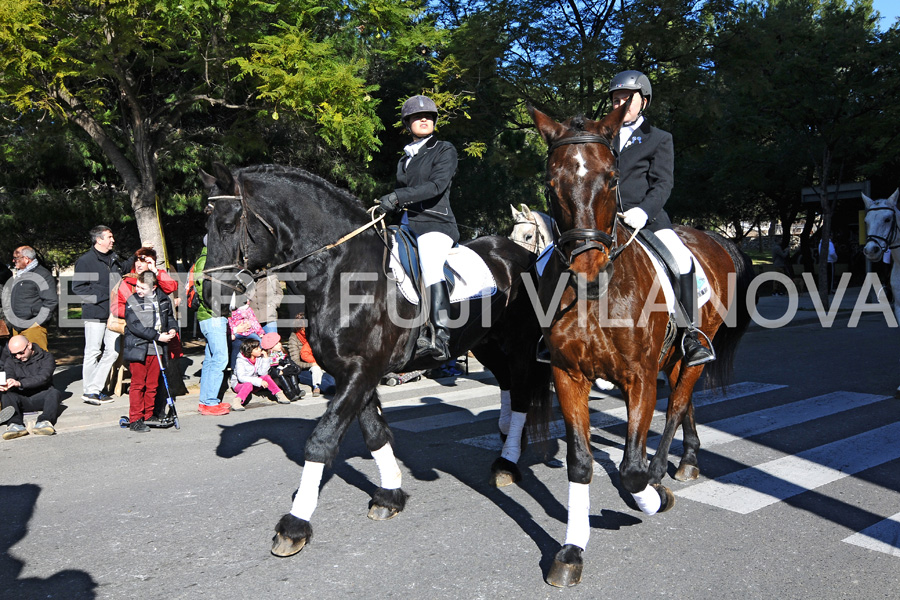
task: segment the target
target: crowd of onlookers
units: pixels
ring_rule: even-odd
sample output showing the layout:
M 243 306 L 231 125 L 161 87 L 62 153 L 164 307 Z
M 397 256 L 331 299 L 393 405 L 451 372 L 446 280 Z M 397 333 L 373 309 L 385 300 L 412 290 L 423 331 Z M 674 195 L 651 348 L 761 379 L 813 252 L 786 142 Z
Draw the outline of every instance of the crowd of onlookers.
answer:
M 184 294 L 178 295 L 179 282 L 168 274 L 153 248 L 145 244 L 124 261 L 114 250 L 115 239 L 110 227 L 98 226 L 90 231 L 91 247 L 75 262 L 72 291 L 81 300 L 81 320 L 84 332 L 83 387 L 82 402 L 95 406 L 112 402 L 110 375 L 120 363 L 130 371 L 128 430 L 145 433 L 153 427 L 169 427 L 173 422 L 167 399 L 189 393 L 184 385 L 184 353 L 176 313 Z M 280 403 L 291 403 L 306 394 L 300 387 L 300 373 L 310 370 L 312 396 L 320 395 L 324 371 L 315 362 L 303 326 L 294 330 L 284 345 L 277 330 L 278 310 L 284 294 L 280 282 L 274 275 L 251 284 L 241 305 L 234 296 L 229 317 L 215 314 L 203 297 L 206 250 L 205 244 L 189 279 L 198 326 L 206 341 L 197 410 L 203 415 L 226 415 L 232 410 L 243 410 L 253 393 Z M 0 323 L 0 400 L 0 425 L 7 424 L 2 439 L 14 439 L 28 434 L 23 414 L 39 412 L 31 434 L 53 435 L 64 394 L 52 385 L 56 362 L 48 347 L 48 326 L 59 307 L 58 282 L 29 245 L 14 250 L 12 268 L 0 271 L 3 317 Z M 231 373 L 226 383 L 237 394 L 234 404 L 223 402 L 227 370 Z M 302 313 L 295 322 L 304 323 Z

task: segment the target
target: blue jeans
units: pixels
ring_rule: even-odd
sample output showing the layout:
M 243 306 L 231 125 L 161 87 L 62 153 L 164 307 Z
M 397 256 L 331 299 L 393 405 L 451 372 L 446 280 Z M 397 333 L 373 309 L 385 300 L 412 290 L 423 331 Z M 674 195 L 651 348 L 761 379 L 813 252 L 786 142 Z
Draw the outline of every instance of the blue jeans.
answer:
M 199 403 L 207 405 L 215 405 L 220 402 L 219 393 L 222 385 L 225 367 L 228 363 L 229 347 L 227 336 L 227 319 L 223 317 L 213 317 L 199 322 L 200 329 L 206 340 L 205 356 L 201 371 L 200 392 Z

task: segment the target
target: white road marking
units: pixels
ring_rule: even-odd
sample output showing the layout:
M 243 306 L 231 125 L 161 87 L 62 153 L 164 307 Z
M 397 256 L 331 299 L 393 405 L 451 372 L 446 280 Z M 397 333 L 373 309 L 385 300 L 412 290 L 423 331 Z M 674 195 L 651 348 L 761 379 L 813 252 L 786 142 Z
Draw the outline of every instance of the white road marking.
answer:
M 900 513 L 898 513 L 844 539 L 841 541 L 870 550 L 884 553 L 894 557 L 900 557 Z
M 789 456 L 744 469 L 712 481 L 707 481 L 676 492 L 678 496 L 742 514 L 748 514 L 777 502 L 820 487 L 872 467 L 900 458 L 900 444 L 895 443 L 900 435 L 900 423 L 895 423 L 871 431 L 811 449 L 793 456 Z

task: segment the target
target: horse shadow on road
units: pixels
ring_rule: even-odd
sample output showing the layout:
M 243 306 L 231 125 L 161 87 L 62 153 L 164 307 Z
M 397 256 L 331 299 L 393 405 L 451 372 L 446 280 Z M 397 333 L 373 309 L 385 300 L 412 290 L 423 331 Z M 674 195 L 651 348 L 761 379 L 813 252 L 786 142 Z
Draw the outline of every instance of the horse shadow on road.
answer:
M 24 599 L 57 597 L 78 600 L 87 600 L 96 598 L 96 589 L 98 585 L 88 572 L 77 570 L 64 570 L 44 579 L 36 577 L 20 577 L 27 563 L 10 555 L 10 549 L 26 537 L 28 529 L 41 488 L 33 483 L 15 486 L 0 486 L 0 499 L 2 497 L 3 525 L 0 529 L 0 578 L 3 597 Z
M 533 514 L 507 490 L 495 488 L 490 482 L 490 465 L 496 457 L 482 449 L 458 443 L 447 436 L 444 431 L 411 432 L 395 427 L 393 431 L 395 438 L 394 449 L 396 457 L 406 468 L 411 476 L 418 481 L 434 481 L 444 474 L 456 479 L 497 506 L 531 538 L 541 553 L 540 568 L 546 573 L 561 543 L 540 524 Z M 231 458 L 260 443 L 271 443 L 281 447 L 287 458 L 299 466 L 304 465 L 304 446 L 317 421 L 312 419 L 286 418 L 268 418 L 231 425 L 221 425 L 220 440 L 215 454 L 222 458 Z M 332 477 L 336 476 L 370 496 L 377 490 L 377 469 L 373 466 L 370 472 L 361 472 L 346 461 L 357 456 L 372 460 L 358 430 L 351 427 L 331 468 L 326 469 L 321 486 L 326 486 Z M 559 499 L 537 476 L 535 467 L 543 466 L 543 452 L 536 449 L 525 451 L 520 462 L 523 478 L 517 485 L 529 495 L 544 510 L 545 514 L 561 524 L 563 529 L 567 520 L 567 508 Z M 590 517 L 591 530 L 617 530 L 641 523 L 641 518 L 613 510 L 604 509 Z M 459 411 L 469 413 L 468 409 L 447 405 L 450 414 Z M 566 492 L 558 489 L 563 499 Z

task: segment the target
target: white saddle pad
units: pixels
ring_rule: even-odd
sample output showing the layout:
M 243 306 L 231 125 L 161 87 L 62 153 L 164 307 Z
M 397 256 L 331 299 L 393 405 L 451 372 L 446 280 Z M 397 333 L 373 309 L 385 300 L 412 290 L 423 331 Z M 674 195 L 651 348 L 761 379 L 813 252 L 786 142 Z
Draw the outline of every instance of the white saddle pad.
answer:
M 650 251 L 637 236 L 634 241 L 640 246 L 650 259 L 657 273 L 657 278 L 662 288 L 665 298 L 668 311 L 673 315 L 675 311 L 675 296 L 671 281 L 665 269 L 655 254 Z M 691 256 L 695 270 L 695 276 L 697 281 L 698 301 L 698 308 L 703 306 L 711 297 L 711 288 L 708 282 L 705 272 L 703 268 L 692 252 Z
M 466 246 L 458 246 L 449 251 L 447 262 L 456 275 L 455 285 L 450 296 L 450 303 L 456 303 L 470 299 L 491 296 L 497 291 L 497 284 L 488 266 L 480 256 Z M 393 242 L 391 250 L 390 268 L 397 281 L 398 287 L 402 295 L 413 305 L 419 305 L 419 295 L 413 284 L 412 280 L 404 271 L 399 260 L 396 242 Z

